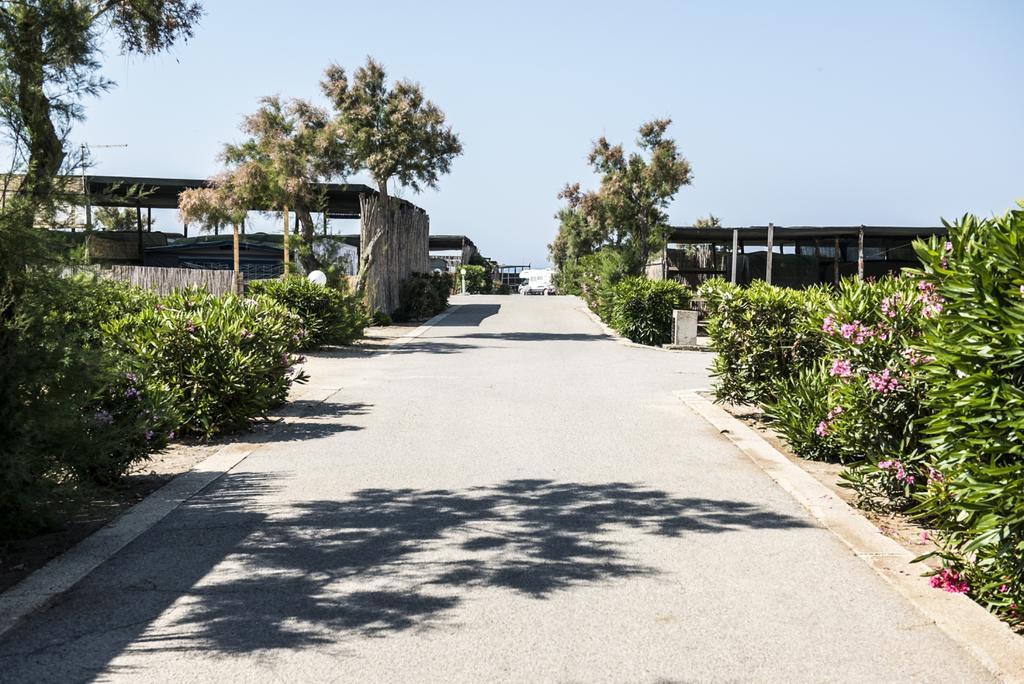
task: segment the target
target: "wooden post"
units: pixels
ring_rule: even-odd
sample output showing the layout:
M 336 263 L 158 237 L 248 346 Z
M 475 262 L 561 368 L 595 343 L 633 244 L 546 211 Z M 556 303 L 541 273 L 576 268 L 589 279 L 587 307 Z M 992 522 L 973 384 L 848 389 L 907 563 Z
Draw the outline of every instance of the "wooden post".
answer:
M 152 224 L 151 207 L 147 207 L 147 232 L 152 232 Z
M 864 226 L 861 225 L 858 232 L 858 277 L 862 279 L 864 278 Z
M 184 238 L 188 238 L 188 224 L 187 222 L 183 224 L 183 234 Z
M 233 259 L 235 286 L 235 294 L 242 295 L 240 284 L 241 279 L 240 264 L 240 243 L 239 239 L 240 229 L 238 222 L 233 222 Z
M 283 250 L 284 268 L 283 272 L 286 279 L 289 275 L 290 268 L 289 241 L 289 210 L 286 205 L 283 210 Z
M 732 260 L 731 269 L 731 282 L 736 285 L 737 281 L 737 272 L 738 250 L 739 238 L 738 229 L 734 228 L 732 236 L 732 247 L 731 256 Z
M 833 272 L 833 279 L 835 287 L 839 285 L 840 277 L 840 241 L 837 236 L 834 240 Z
M 137 243 L 139 263 L 140 265 L 144 265 L 144 257 L 143 234 L 141 212 L 141 202 L 137 199 L 136 207 L 137 229 Z
M 774 224 L 769 222 L 767 232 L 767 242 L 766 269 L 765 279 L 769 286 L 772 282 L 772 264 L 773 250 L 774 228 Z

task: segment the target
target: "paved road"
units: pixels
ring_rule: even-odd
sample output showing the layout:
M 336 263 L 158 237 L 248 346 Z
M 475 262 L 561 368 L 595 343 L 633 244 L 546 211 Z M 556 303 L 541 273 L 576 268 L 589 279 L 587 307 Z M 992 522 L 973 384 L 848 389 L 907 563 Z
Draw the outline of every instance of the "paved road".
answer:
M 323 355 L 311 360 L 311 372 L 345 377 L 344 389 L 97 569 L 71 593 L 0 640 L 0 679 L 13 682 L 103 680 L 168 681 L 523 681 L 985 681 L 985 673 L 742 455 L 673 397 L 672 391 L 708 386 L 707 356 L 626 347 L 606 338 L 572 298 L 458 297 L 459 309 L 421 337 L 386 356 Z

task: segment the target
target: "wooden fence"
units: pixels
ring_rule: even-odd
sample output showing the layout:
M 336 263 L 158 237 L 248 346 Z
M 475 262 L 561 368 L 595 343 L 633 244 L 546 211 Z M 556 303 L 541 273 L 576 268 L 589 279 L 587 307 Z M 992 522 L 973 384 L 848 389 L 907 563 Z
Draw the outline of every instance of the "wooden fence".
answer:
M 429 218 L 424 211 L 407 202 L 391 198 L 391 222 L 386 221 L 380 196 L 361 195 L 361 259 L 367 259 L 375 237 L 379 243 L 373 246 L 372 263 L 368 270 L 366 289 L 367 303 L 372 311 L 380 310 L 390 314 L 400 307 L 400 285 L 414 272 L 430 273 L 429 252 Z
M 169 294 L 174 290 L 194 286 L 204 288 L 212 294 L 219 295 L 238 292 L 233 271 L 221 270 L 116 265 L 99 272 L 102 276 L 129 283 L 136 286 L 151 290 L 162 295 Z

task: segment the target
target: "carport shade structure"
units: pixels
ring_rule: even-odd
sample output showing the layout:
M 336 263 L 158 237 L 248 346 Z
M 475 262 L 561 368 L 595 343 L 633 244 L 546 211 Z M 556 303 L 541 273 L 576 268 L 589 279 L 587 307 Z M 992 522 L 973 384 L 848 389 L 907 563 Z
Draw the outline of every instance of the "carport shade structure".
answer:
M 733 283 L 738 282 L 737 264 L 746 247 L 762 247 L 782 255 L 785 246 L 791 246 L 796 254 L 815 255 L 819 260 L 825 253 L 832 267 L 829 280 L 838 284 L 843 264 L 850 264 L 843 257 L 851 248 L 856 248 L 856 273 L 863 278 L 865 274 L 865 249 L 872 249 L 885 256 L 884 260 L 895 268 L 907 260 L 889 259 L 889 255 L 908 249 L 916 239 L 925 239 L 946 234 L 946 228 L 940 226 L 918 227 L 896 226 L 777 226 L 770 224 L 766 226 L 731 227 L 674 227 L 670 229 L 666 246 L 661 252 L 662 262 L 651 266 L 661 266 L 661 278 L 692 275 L 699 280 L 716 275 L 729 278 Z M 672 269 L 668 245 L 711 245 L 713 256 L 717 247 L 728 248 L 731 257 L 728 272 L 713 262 L 711 268 Z M 772 259 L 766 252 L 765 279 L 770 283 L 772 278 Z
M 84 197 L 87 228 L 92 224 L 91 210 L 93 206 L 110 207 L 135 207 L 137 213 L 138 245 L 139 255 L 143 253 L 142 234 L 144 228 L 140 210 L 147 209 L 147 214 L 153 209 L 178 209 L 180 192 L 188 189 L 209 187 L 208 179 L 192 179 L 122 176 L 86 176 L 77 179 L 79 191 Z M 327 218 L 356 219 L 361 218 L 360 196 L 376 196 L 378 191 L 366 185 L 325 183 L 319 186 L 325 201 Z M 259 211 L 271 210 L 266 206 L 251 206 L 248 210 Z M 185 223 L 183 235 L 188 236 L 188 227 Z M 147 219 L 146 225 L 151 227 L 151 221 Z
M 464 235 L 428 235 L 428 252 L 447 251 L 460 251 L 462 255 L 462 263 L 469 263 L 473 254 L 479 254 L 479 250 L 470 238 Z M 346 243 L 361 250 L 361 239 L 359 234 L 346 234 L 338 237 Z

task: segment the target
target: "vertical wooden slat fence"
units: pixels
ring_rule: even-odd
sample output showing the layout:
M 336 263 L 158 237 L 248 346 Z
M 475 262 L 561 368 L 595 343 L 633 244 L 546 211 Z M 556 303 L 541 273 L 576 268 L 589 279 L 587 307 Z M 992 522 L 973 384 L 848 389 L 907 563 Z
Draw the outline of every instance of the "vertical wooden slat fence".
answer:
M 192 286 L 202 287 L 212 294 L 219 295 L 235 292 L 237 288 L 233 272 L 229 270 L 217 270 L 116 265 L 101 271 L 101 275 L 153 291 L 162 295 L 168 294 L 174 290 Z
M 404 200 L 390 199 L 392 218 L 390 222 L 385 220 L 384 208 L 379 196 L 362 195 L 360 199 L 361 209 L 361 260 L 368 258 L 367 252 L 376 236 L 379 242 L 375 247 L 365 286 L 367 302 L 371 310 L 380 310 L 390 314 L 400 307 L 400 289 L 402 282 L 415 272 L 425 273 L 430 271 L 429 258 L 429 218 L 425 212 Z

